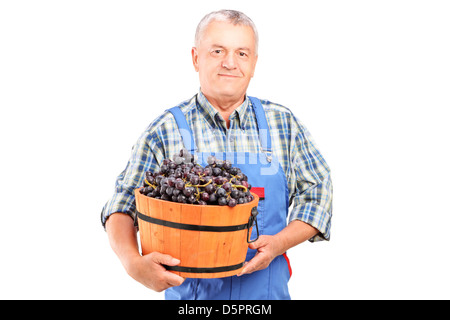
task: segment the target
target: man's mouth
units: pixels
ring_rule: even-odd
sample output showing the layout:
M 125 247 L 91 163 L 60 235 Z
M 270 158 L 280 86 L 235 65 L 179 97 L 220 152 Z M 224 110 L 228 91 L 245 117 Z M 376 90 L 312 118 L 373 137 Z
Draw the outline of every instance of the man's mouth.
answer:
M 235 78 L 239 78 L 241 77 L 237 75 L 225 74 L 217 74 L 222 77 Z

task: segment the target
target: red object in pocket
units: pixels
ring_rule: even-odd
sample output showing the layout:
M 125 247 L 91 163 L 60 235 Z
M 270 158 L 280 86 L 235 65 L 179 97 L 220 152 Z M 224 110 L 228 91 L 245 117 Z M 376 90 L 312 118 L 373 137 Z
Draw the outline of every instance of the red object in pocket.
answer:
M 255 193 L 260 199 L 260 200 L 265 198 L 264 189 L 263 187 L 252 187 L 250 191 L 251 192 Z
M 292 271 L 290 263 L 289 258 L 288 258 L 286 253 L 283 253 L 283 255 L 286 260 L 288 267 L 290 275 L 291 277 L 292 275 Z

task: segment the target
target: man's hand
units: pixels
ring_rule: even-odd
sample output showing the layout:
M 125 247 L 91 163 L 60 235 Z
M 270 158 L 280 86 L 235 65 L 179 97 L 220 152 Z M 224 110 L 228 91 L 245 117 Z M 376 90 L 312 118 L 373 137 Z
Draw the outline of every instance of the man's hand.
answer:
M 256 249 L 257 251 L 256 255 L 250 261 L 245 263 L 244 267 L 238 275 L 239 276 L 267 268 L 274 258 L 286 252 L 290 248 L 303 242 L 309 239 L 318 233 L 318 230 L 307 224 L 299 220 L 295 220 L 277 234 L 273 236 L 265 235 L 260 236 L 259 239 L 254 242 L 249 244 L 249 249 Z
M 180 261 L 168 255 L 156 252 L 141 256 L 138 249 L 137 236 L 133 221 L 128 215 L 121 213 L 115 213 L 106 221 L 106 229 L 110 242 L 112 248 L 122 263 L 129 275 L 142 284 L 151 289 L 160 292 L 170 287 L 181 285 L 185 279 L 167 270 L 161 265 L 176 266 Z
M 243 270 L 237 275 L 240 276 L 244 274 L 248 274 L 256 271 L 264 269 L 269 266 L 273 259 L 279 255 L 280 250 L 282 250 L 280 244 L 274 236 L 262 235 L 259 239 L 254 242 L 249 244 L 249 249 L 256 249 L 257 251 L 256 255 L 250 261 L 245 263 Z
M 156 252 L 153 252 L 147 255 L 134 258 L 128 265 L 127 271 L 130 276 L 147 287 L 155 291 L 160 292 L 172 286 L 179 286 L 184 282 L 184 278 L 166 270 L 163 265 L 173 266 L 178 265 L 180 261 L 168 255 Z

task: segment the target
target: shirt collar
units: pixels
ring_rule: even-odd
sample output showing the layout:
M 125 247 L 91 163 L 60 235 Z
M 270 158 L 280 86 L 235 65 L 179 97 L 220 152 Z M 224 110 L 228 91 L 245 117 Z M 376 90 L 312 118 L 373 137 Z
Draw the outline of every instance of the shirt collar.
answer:
M 218 118 L 220 114 L 218 110 L 214 108 L 201 91 L 200 89 L 197 98 L 198 106 L 201 110 L 204 115 L 217 125 L 218 125 Z M 245 124 L 249 115 L 249 111 L 251 111 L 249 107 L 250 101 L 246 94 L 244 101 L 240 106 L 236 108 L 230 116 L 230 121 L 237 121 L 238 126 L 243 130 L 245 129 Z

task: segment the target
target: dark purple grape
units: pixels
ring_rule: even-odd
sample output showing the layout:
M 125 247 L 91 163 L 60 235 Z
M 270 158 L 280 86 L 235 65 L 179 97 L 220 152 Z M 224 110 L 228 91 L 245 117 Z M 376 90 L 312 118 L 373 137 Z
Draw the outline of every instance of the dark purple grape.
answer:
M 199 176 L 195 175 L 192 175 L 190 179 L 191 184 L 194 185 L 198 185 L 199 183 Z
M 222 167 L 226 170 L 227 170 L 231 169 L 232 166 L 231 161 L 227 160 L 226 159 L 223 163 Z
M 168 177 L 167 180 L 167 182 L 170 187 L 174 187 L 175 185 L 175 178 L 173 177 Z
M 226 192 L 230 192 L 232 188 L 232 187 L 231 183 L 227 182 L 223 184 L 222 187 Z
M 174 178 L 181 178 L 183 174 L 182 170 L 183 169 L 177 168 L 174 173 Z
M 224 197 L 219 197 L 218 202 L 218 203 L 220 206 L 224 206 L 228 204 L 227 201 L 228 200 Z
M 140 193 L 146 195 L 153 190 L 153 188 L 149 186 L 147 187 L 145 187 L 140 190 Z
M 221 176 L 217 176 L 213 178 L 213 182 L 218 185 L 222 185 L 223 184 L 223 180 Z
M 205 187 L 205 191 L 210 194 L 214 193 L 215 189 L 216 189 L 214 185 L 215 184 L 210 184 Z
M 202 176 L 204 177 L 200 177 L 200 178 L 199 184 L 203 184 L 202 185 L 209 183 L 210 180 L 211 182 L 212 178 L 209 176 Z
M 203 173 L 203 168 L 200 166 L 195 166 L 193 169 L 194 173 L 198 175 L 204 174 Z
M 213 203 L 212 204 L 217 202 L 218 197 L 217 196 L 215 193 L 211 193 L 213 194 L 210 194 L 209 199 L 209 203 Z
M 182 203 L 186 203 L 186 196 L 182 195 L 184 194 L 179 194 L 177 198 L 177 202 Z
M 204 200 L 199 200 L 198 203 L 200 205 L 207 205 L 207 202 L 203 201 Z
M 201 194 L 201 199 L 206 202 L 208 202 L 210 198 L 210 197 L 209 193 L 205 192 L 204 192 L 202 193 Z
M 187 163 L 185 164 L 186 168 L 192 169 L 194 166 L 194 164 L 192 163 Z
M 233 190 L 230 192 L 230 196 L 235 199 L 238 199 L 239 197 L 239 191 L 237 190 Z
M 228 201 L 228 203 L 227 203 L 229 207 L 233 207 L 237 205 L 237 203 L 236 199 L 232 198 L 231 197 Z
M 159 175 L 157 176 L 156 176 L 155 180 L 156 184 L 158 184 L 159 185 L 161 181 L 164 177 L 165 176 Z
M 193 204 L 197 201 L 195 196 L 193 194 L 189 196 L 187 200 L 189 203 Z
M 193 187 L 186 187 L 185 189 L 184 187 L 183 194 L 187 197 L 192 196 L 195 190 Z
M 174 189 L 174 187 L 169 187 L 171 186 L 167 187 L 166 192 L 167 195 L 172 196 Z
M 152 180 L 154 183 L 154 178 L 152 173 L 149 171 L 148 170 L 145 174 L 145 178 L 146 178 L 148 182 L 152 183 Z
M 171 200 L 171 196 L 170 196 L 166 194 L 162 194 L 161 196 L 161 200 L 170 201 Z
M 213 176 L 217 176 L 216 177 L 220 175 L 222 171 L 220 168 L 215 167 L 215 168 L 212 169 L 212 172 Z
M 182 181 L 177 181 L 175 185 L 175 187 L 179 190 L 183 190 L 185 185 L 184 181 L 180 180 Z
M 235 175 L 236 179 L 241 180 L 243 180 L 243 175 L 240 171 L 239 173 Z
M 224 161 L 220 159 L 216 159 L 216 167 L 221 168 L 222 168 L 223 164 Z
M 160 168 L 160 173 L 163 174 L 167 173 L 169 169 L 169 168 L 168 166 L 163 164 Z
M 222 197 L 226 196 L 226 192 L 225 189 L 224 189 L 220 187 L 220 189 L 219 187 L 216 191 L 216 193 L 218 197 Z

